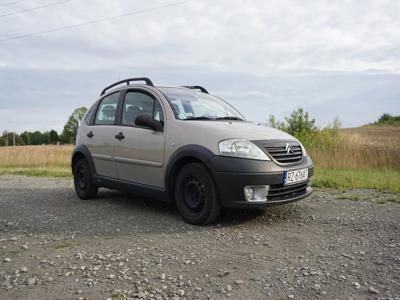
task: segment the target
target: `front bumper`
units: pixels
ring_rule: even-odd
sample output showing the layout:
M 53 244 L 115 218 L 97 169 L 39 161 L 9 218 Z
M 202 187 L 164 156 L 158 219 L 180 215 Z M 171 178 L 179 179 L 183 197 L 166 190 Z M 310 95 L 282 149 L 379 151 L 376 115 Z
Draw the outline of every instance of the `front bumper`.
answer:
M 313 165 L 311 160 L 308 156 L 300 162 L 296 164 L 285 166 L 279 166 L 271 161 L 261 161 L 246 159 L 216 156 L 209 161 L 209 167 L 212 172 L 215 181 L 217 185 L 222 206 L 233 208 L 260 208 L 284 204 L 300 200 L 308 196 L 312 193 L 312 189 L 306 185 L 313 174 Z M 268 193 L 267 200 L 263 202 L 255 202 L 247 201 L 244 196 L 244 186 L 255 186 L 257 185 L 269 185 L 270 189 Z M 308 181 L 289 186 L 284 186 L 284 171 L 301 169 L 308 168 Z

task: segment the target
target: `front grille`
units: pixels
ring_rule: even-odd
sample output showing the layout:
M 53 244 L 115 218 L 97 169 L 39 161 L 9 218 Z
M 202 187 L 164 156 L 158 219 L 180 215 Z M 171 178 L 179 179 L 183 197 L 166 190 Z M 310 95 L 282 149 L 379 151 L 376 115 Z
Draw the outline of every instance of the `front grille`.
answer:
M 285 142 L 286 143 L 281 143 L 272 145 L 268 145 L 264 147 L 267 152 L 271 155 L 273 159 L 280 163 L 288 164 L 297 162 L 301 161 L 303 156 L 302 153 L 302 149 L 300 145 L 298 143 L 294 142 L 287 143 Z
M 283 184 L 271 185 L 268 192 L 267 199 L 267 200 L 272 202 L 275 201 L 287 200 L 305 194 L 307 191 L 307 182 L 302 182 L 302 183 L 290 185 L 291 186 L 284 186 Z

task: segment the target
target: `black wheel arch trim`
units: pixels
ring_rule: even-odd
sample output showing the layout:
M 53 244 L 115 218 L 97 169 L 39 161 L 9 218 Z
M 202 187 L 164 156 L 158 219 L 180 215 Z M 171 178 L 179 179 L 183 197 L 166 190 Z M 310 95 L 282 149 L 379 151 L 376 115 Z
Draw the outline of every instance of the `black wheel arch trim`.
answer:
M 175 168 L 180 160 L 185 158 L 190 159 L 194 159 L 198 160 L 204 164 L 205 164 L 207 168 L 211 171 L 210 167 L 209 162 L 215 155 L 212 151 L 203 146 L 194 144 L 190 144 L 181 147 L 174 152 L 170 158 L 167 165 L 166 170 L 165 183 L 166 189 L 170 194 L 173 190 L 174 174 Z
M 74 170 L 74 165 L 76 162 L 76 157 L 79 156 L 83 156 L 86 160 L 88 163 L 90 170 L 91 174 L 94 175 L 96 174 L 96 171 L 93 159 L 88 148 L 84 145 L 79 145 L 79 146 L 75 148 L 72 154 L 71 161 L 71 165 L 72 173 Z

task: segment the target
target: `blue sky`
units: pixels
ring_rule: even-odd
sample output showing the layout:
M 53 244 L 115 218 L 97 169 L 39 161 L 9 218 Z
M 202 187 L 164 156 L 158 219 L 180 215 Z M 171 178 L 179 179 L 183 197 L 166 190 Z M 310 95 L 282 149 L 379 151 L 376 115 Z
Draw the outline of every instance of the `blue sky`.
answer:
M 92 105 L 103 87 L 124 77 L 148 76 L 157 84 L 180 85 L 203 84 L 210 92 L 231 102 L 250 120 L 257 122 L 265 121 L 271 113 L 281 119 L 299 106 L 305 108 L 320 126 L 325 126 L 338 115 L 344 127 L 358 126 L 372 121 L 385 112 L 400 115 L 400 1 L 246 1 L 232 0 L 212 1 L 205 0 L 187 2 L 171 7 L 117 19 L 107 22 L 0 43 L 0 130 L 47 130 L 54 128 L 60 131 L 75 107 Z M 5 17 L 1 15 L 55 2 L 55 0 L 27 0 L 13 5 L 1 6 L 6 0 L 0 0 L 0 39 L 22 34 L 41 31 L 168 4 L 175 1 L 83 0 L 71 0 L 63 4 Z

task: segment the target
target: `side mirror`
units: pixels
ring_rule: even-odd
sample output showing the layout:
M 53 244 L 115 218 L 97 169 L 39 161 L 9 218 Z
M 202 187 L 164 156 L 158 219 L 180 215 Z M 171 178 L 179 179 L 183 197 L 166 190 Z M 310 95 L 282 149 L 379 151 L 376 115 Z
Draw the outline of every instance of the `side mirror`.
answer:
M 152 116 L 146 115 L 141 115 L 135 118 L 135 125 L 142 127 L 145 127 L 151 129 L 155 131 L 162 131 L 162 126 L 151 117 Z

